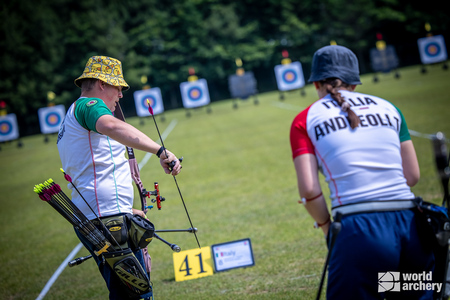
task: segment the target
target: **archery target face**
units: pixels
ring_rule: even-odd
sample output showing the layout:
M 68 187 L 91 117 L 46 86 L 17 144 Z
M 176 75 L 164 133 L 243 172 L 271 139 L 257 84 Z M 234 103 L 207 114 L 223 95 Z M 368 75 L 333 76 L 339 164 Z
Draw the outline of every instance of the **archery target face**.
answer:
M 289 64 L 282 65 L 278 65 L 274 67 L 278 88 L 280 91 L 284 91 L 298 89 L 304 86 L 305 84 L 301 63 L 297 61 Z
M 189 108 L 198 107 L 206 105 L 210 103 L 209 91 L 208 90 L 207 81 L 204 79 L 200 79 L 192 82 L 184 82 L 180 84 L 180 89 L 184 108 Z
M 44 134 L 59 132 L 59 128 L 64 118 L 65 114 L 65 109 L 64 105 L 56 105 L 58 106 L 44 107 L 39 109 L 38 112 L 39 119 L 41 131 Z
M 442 35 L 437 35 L 439 36 L 434 36 L 418 39 L 418 43 L 421 60 L 423 64 L 428 64 L 440 62 L 447 60 L 447 52 L 444 39 Z
M 294 83 L 297 79 L 297 75 L 295 71 L 291 69 L 286 69 L 282 74 L 282 80 L 288 84 L 290 84 Z
M 197 86 L 196 86 L 189 88 L 187 92 L 187 95 L 190 101 L 197 101 L 202 98 L 203 94 L 202 90 Z
M 52 127 L 58 126 L 60 124 L 61 118 L 57 113 L 51 112 L 45 118 L 45 122 L 47 126 Z
M 137 115 L 140 117 L 144 117 L 151 116 L 150 112 L 148 110 L 148 100 L 153 111 L 154 115 L 162 113 L 164 111 L 164 107 L 160 88 L 156 87 L 155 88 L 143 90 L 135 91 L 134 93 L 134 97 Z
M 15 114 L 8 114 L 8 115 L 0 117 L 0 142 L 8 141 L 16 139 L 19 137 L 18 127 L 17 123 L 17 119 Z
M 1 135 L 6 136 L 8 135 L 12 132 L 13 128 L 13 124 L 8 120 L 1 120 L 0 123 L 0 131 Z

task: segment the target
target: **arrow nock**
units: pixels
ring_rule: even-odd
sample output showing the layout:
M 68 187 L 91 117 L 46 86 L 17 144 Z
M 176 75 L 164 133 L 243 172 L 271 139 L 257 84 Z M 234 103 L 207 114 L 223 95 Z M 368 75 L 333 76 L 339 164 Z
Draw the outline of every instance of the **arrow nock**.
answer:
M 72 180 L 70 176 L 61 168 L 60 169 L 61 171 L 64 175 L 65 180 L 71 183 L 72 183 Z
M 154 115 L 152 107 L 150 102 L 147 98 L 148 109 L 149 113 L 153 116 Z

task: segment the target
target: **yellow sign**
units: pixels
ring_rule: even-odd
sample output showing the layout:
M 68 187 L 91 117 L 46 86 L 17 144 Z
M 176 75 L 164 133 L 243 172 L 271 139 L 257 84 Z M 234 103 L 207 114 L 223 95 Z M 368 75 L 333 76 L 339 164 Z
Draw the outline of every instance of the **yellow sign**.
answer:
M 286 64 L 290 64 L 292 62 L 291 59 L 287 58 L 283 58 L 285 59 L 282 59 L 281 64 L 286 65 Z
M 204 277 L 209 276 L 214 274 L 213 261 L 211 255 L 211 248 L 208 246 L 200 249 L 196 249 L 188 250 L 177 253 L 173 253 L 173 259 L 175 278 L 176 281 L 182 281 Z
M 386 49 L 386 43 L 382 40 L 380 40 L 376 42 L 376 48 L 380 51 L 382 51 Z
M 188 81 L 191 82 L 197 81 L 198 79 L 199 78 L 195 75 L 192 75 L 188 77 Z

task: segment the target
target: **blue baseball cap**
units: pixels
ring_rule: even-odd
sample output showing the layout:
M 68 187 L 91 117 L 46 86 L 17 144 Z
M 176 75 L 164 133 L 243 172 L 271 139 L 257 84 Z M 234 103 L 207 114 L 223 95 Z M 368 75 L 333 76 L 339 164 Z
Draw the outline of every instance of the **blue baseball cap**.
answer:
M 359 64 L 356 55 L 349 49 L 343 46 L 335 45 L 327 46 L 321 48 L 314 53 L 311 71 L 311 75 L 308 81 L 313 82 L 321 81 L 328 78 L 338 78 L 347 84 L 356 85 L 362 84 L 360 80 L 359 71 Z

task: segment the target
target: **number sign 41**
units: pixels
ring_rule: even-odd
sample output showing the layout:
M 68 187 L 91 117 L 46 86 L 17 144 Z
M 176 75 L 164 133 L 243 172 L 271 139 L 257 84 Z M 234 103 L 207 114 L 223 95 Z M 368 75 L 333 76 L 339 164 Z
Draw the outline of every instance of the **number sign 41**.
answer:
M 175 278 L 176 281 L 182 281 L 199 278 L 212 275 L 214 274 L 213 265 L 213 261 L 211 255 L 211 247 L 203 247 L 200 249 L 194 249 L 178 252 L 180 253 L 173 253 L 173 258 Z

